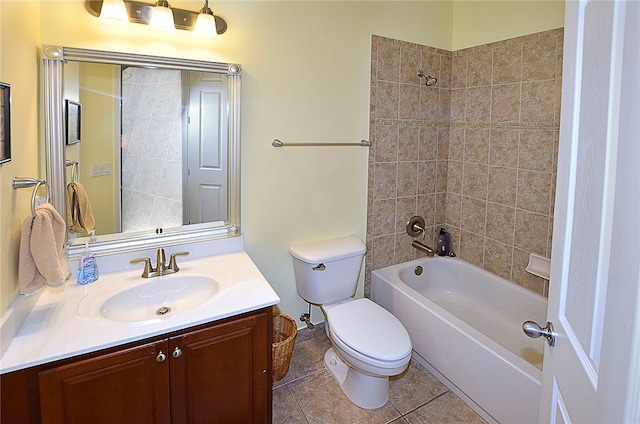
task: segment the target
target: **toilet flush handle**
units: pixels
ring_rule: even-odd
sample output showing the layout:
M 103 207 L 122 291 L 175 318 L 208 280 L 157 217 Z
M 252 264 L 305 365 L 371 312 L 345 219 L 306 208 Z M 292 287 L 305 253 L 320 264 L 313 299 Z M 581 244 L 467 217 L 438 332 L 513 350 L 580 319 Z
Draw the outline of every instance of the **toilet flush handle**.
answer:
M 317 271 L 323 271 L 327 268 L 326 267 L 323 263 L 321 263 L 315 267 L 312 268 L 312 270 Z

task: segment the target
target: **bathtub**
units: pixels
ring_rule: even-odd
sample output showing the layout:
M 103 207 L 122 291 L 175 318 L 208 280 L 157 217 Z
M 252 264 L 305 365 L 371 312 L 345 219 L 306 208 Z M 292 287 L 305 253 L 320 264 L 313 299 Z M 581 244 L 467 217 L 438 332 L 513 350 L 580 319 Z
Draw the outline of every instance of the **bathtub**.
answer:
M 506 424 L 537 423 L 544 339 L 531 339 L 525 336 L 520 327 L 524 321 L 531 320 L 541 323 L 546 322 L 547 302 L 545 298 L 458 258 L 438 257 L 419 259 L 373 271 L 371 282 L 371 299 L 398 317 L 409 332 L 416 357 L 446 385 L 488 421 Z

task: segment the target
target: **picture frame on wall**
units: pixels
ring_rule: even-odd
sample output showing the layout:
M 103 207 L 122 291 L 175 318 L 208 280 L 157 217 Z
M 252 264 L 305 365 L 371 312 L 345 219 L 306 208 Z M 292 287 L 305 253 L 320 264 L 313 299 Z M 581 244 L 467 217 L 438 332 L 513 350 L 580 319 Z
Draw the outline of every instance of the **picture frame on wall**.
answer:
M 81 117 L 82 105 L 78 102 L 66 99 L 65 102 L 65 118 L 66 128 L 65 132 L 66 144 L 68 145 L 77 143 L 81 141 Z
M 0 163 L 4 163 L 11 160 L 11 126 L 10 109 L 11 103 L 10 88 L 10 84 L 6 83 L 0 82 Z

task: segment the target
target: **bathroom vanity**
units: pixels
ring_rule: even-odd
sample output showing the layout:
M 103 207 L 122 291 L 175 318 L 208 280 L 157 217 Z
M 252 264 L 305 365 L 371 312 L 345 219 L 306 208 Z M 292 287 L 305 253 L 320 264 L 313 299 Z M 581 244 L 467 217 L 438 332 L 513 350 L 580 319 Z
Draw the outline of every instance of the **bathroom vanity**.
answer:
M 142 279 L 138 268 L 103 274 L 97 282 L 87 286 L 79 286 L 70 281 L 61 293 L 46 288 L 38 298 L 1 358 L 1 423 L 181 423 L 196 422 L 219 423 L 271 423 L 271 383 L 272 306 L 279 302 L 279 298 L 243 250 L 181 262 L 180 272 L 166 277 L 171 287 L 175 289 L 184 281 L 209 278 L 220 283 L 217 291 L 209 293 L 206 301 L 185 307 L 166 301 L 174 309 L 165 315 L 140 316 L 143 301 L 130 302 L 131 311 L 125 311 L 116 316 L 105 314 L 105 305 L 117 295 L 119 306 L 127 305 L 126 296 L 145 284 L 146 290 L 156 290 L 156 281 L 162 282 L 165 276 Z M 176 289 L 170 293 L 169 299 L 179 299 Z M 202 297 L 204 292 L 195 291 L 198 298 Z
M 133 121 L 118 115 L 107 121 L 103 102 L 121 98 L 120 84 L 137 68 L 143 70 L 159 68 L 177 74 L 178 90 L 189 94 L 201 76 L 215 86 L 217 94 L 208 97 L 209 115 L 219 117 L 221 125 L 209 150 L 223 153 L 210 156 L 214 166 L 222 169 L 216 198 L 207 200 L 207 208 L 194 206 L 183 196 L 184 210 L 202 211 L 204 216 L 182 216 L 183 227 L 172 221 L 155 223 L 152 227 L 128 232 L 114 224 L 111 235 L 105 223 L 116 222 L 110 216 L 100 221 L 105 227 L 90 244 L 100 266 L 100 279 L 84 287 L 75 284 L 75 275 L 60 289 L 46 288 L 29 297 L 20 296 L 0 319 L 0 420 L 3 424 L 22 423 L 94 424 L 99 423 L 271 423 L 271 372 L 272 308 L 280 299 L 246 253 L 240 223 L 240 155 L 241 65 L 54 46 L 42 46 L 42 114 L 48 118 L 43 127 L 48 197 L 57 211 L 66 211 L 67 167 L 89 167 L 87 160 L 80 163 L 81 149 L 95 149 L 88 139 L 68 146 L 63 136 L 65 98 L 84 102 L 85 124 L 91 110 L 97 113 L 91 139 L 101 149 L 121 148 L 122 121 Z M 148 278 L 139 259 L 164 258 L 164 248 L 168 255 L 179 255 L 179 273 Z M 92 179 L 82 181 L 90 196 L 117 192 L 107 210 L 119 210 L 121 175 L 117 176 L 113 191 L 91 186 Z M 100 69 L 100 87 L 81 87 L 80 91 L 64 92 L 64 86 L 79 85 L 81 72 L 94 72 Z M 86 240 L 70 238 L 67 246 L 70 263 L 73 269 Z M 107 165 L 123 155 L 120 150 L 101 159 Z M 179 124 L 187 135 L 188 114 L 184 113 Z M 197 137 L 189 134 L 181 145 L 199 142 Z M 112 168 L 120 171 L 122 163 L 116 160 Z
M 271 421 L 271 308 L 264 308 L 254 312 L 117 347 L 2 375 L 2 423 L 11 423 L 181 423 L 196 422 L 219 423 L 266 423 Z

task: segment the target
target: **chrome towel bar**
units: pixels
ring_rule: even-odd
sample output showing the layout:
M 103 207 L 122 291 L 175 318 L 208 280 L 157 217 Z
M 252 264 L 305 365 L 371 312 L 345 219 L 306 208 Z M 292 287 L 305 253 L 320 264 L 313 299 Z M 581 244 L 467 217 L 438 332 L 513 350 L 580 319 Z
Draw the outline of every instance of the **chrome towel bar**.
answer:
M 306 146 L 314 147 L 337 146 L 354 146 L 367 147 L 372 146 L 370 142 L 366 140 L 362 140 L 358 143 L 339 142 L 335 143 L 314 142 L 304 143 L 285 143 L 278 139 L 274 139 L 272 143 L 272 147 L 308 147 Z

